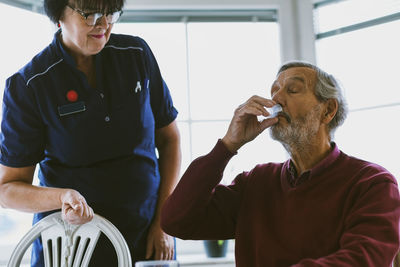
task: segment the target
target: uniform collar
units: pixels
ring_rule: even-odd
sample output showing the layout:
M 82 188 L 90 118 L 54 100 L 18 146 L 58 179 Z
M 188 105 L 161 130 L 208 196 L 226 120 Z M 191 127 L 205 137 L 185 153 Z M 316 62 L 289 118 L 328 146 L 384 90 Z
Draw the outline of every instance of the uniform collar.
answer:
M 54 34 L 53 45 L 55 46 L 57 54 L 68 64 L 73 67 L 76 68 L 76 63 L 73 57 L 67 51 L 64 47 L 61 41 L 61 29 L 60 29 Z
M 64 59 L 64 61 L 72 67 L 76 68 L 77 67 L 75 59 L 72 56 L 65 48 L 61 41 L 61 29 L 60 29 L 54 34 L 53 45 L 55 46 L 57 54 L 62 58 Z M 101 54 L 102 50 L 97 54 L 96 53 L 95 58 L 99 58 L 100 54 Z
M 75 70 L 77 70 L 77 65 L 75 60 L 69 52 L 67 51 L 62 43 L 61 38 L 61 29 L 59 29 L 54 35 L 53 41 L 52 44 L 55 48 L 56 52 L 57 55 L 63 59 L 66 64 L 67 64 Z M 101 91 L 102 91 L 101 82 L 99 82 L 100 77 L 102 76 L 101 71 L 101 59 L 102 49 L 99 53 L 94 56 L 96 72 L 97 72 L 97 89 Z M 78 73 L 83 73 L 79 71 L 78 71 Z

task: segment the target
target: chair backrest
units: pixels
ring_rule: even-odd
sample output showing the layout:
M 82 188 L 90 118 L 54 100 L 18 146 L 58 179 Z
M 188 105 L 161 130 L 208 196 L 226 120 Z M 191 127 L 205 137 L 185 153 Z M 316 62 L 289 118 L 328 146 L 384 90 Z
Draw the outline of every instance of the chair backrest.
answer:
M 24 235 L 15 248 L 8 263 L 7 267 L 19 267 L 23 256 L 34 240 L 40 236 L 42 239 L 45 267 L 87 267 L 101 232 L 111 241 L 116 251 L 118 262 L 118 267 L 132 267 L 131 255 L 127 244 L 124 238 L 117 228 L 110 222 L 106 219 L 96 214 L 90 222 L 80 225 L 72 225 L 64 221 L 61 216 L 61 212 L 56 212 L 44 218 L 37 223 Z

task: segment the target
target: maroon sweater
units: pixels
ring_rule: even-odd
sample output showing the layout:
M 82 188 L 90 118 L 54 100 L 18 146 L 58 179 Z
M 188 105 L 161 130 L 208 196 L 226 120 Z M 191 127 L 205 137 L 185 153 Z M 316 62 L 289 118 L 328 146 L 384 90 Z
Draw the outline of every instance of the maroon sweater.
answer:
M 400 204 L 399 192 L 395 178 L 386 170 L 380 166 L 351 157 L 340 151 L 335 144 L 331 153 L 309 172 L 309 179 L 296 187 L 291 187 L 288 181 L 290 159 L 284 163 L 271 163 L 259 165 L 249 172 L 245 172 L 237 176 L 230 186 L 219 185 L 225 167 L 232 155 L 220 140 L 210 153 L 193 161 L 164 206 L 162 212 L 162 227 L 169 234 L 184 239 L 235 239 L 236 267 L 338 266 L 343 267 L 389 267 L 399 247 L 399 226 Z

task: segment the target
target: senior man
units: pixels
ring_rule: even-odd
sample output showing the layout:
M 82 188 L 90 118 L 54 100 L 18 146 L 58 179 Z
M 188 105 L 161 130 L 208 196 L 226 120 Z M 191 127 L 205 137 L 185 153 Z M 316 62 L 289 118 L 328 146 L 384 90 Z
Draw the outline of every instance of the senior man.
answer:
M 181 179 L 173 194 L 169 198 L 162 210 L 162 227 L 167 233 L 183 239 L 235 239 L 236 267 L 336 266 L 389 267 L 399 248 L 399 228 L 400 200 L 396 179 L 381 166 L 347 155 L 339 149 L 332 139 L 335 129 L 344 122 L 347 112 L 346 103 L 341 90 L 335 78 L 314 65 L 304 62 L 289 62 L 281 67 L 271 89 L 272 99 L 254 96 L 236 109 L 226 135 L 220 139 L 210 153 L 193 161 Z M 229 187 L 220 184 L 225 166 L 241 147 L 263 132 L 266 128 L 270 128 L 271 137 L 282 144 L 290 156 L 286 162 L 259 164 L 250 171 L 239 174 Z M 269 116 L 265 108 L 276 104 L 281 105 L 282 110 L 277 117 L 258 121 L 257 116 Z M 268 147 L 262 147 L 262 153 L 268 153 Z

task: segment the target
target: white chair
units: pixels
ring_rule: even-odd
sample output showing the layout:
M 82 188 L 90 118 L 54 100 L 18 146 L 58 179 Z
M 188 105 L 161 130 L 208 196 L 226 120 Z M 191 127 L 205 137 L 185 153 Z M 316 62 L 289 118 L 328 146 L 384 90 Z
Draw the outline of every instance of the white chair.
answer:
M 87 267 L 101 232 L 111 241 L 116 251 L 118 262 L 118 267 L 132 267 L 131 255 L 127 244 L 123 236 L 115 226 L 105 218 L 95 214 L 93 220 L 83 225 L 72 225 L 64 221 L 61 217 L 61 212 L 56 212 L 44 218 L 34 225 L 23 237 L 19 242 L 13 252 L 8 263 L 7 267 L 19 267 L 23 256 L 32 243 L 37 237 L 41 236 L 42 240 L 44 255 L 45 267 Z

